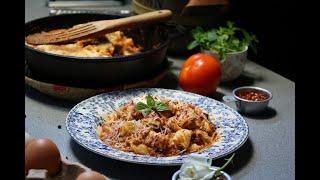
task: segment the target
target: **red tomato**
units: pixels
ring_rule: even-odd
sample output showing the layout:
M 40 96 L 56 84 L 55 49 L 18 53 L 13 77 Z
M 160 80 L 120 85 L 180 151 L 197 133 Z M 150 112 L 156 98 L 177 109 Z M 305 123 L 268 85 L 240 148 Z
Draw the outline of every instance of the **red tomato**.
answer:
M 219 60 L 212 56 L 208 54 L 202 53 L 197 53 L 188 58 L 183 64 L 179 76 L 179 84 L 183 90 L 203 95 L 210 95 L 215 92 L 220 82 L 221 74 L 221 69 Z

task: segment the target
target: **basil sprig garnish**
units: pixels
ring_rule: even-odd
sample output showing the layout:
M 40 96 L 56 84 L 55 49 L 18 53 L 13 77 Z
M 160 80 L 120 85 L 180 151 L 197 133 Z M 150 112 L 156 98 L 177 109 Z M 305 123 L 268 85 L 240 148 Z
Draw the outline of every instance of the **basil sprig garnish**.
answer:
M 152 96 L 148 95 L 146 98 L 147 102 L 147 104 L 146 104 L 142 102 L 138 102 L 135 106 L 135 110 L 142 113 L 145 116 L 151 113 L 151 111 L 159 112 L 164 111 L 168 111 L 170 110 L 168 106 L 160 101 L 158 101 L 154 100 Z
M 232 160 L 235 155 L 235 153 L 233 154 L 232 155 L 230 158 L 226 159 L 227 162 L 221 167 L 215 171 L 214 176 L 215 178 L 222 175 L 222 172 L 221 172 Z

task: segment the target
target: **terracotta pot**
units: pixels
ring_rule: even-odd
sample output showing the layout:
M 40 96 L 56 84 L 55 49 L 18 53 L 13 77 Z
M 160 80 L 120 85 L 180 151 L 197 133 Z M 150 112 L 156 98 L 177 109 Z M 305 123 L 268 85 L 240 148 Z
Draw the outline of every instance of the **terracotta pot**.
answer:
M 225 60 L 222 62 L 221 63 L 221 69 L 222 73 L 221 78 L 221 82 L 226 82 L 234 80 L 238 78 L 244 70 L 247 59 L 247 53 L 248 47 L 247 47 L 242 51 L 238 52 L 228 53 Z M 211 51 L 205 50 L 202 51 L 209 54 L 210 54 L 216 57 L 217 58 L 219 58 L 217 54 L 217 53 Z

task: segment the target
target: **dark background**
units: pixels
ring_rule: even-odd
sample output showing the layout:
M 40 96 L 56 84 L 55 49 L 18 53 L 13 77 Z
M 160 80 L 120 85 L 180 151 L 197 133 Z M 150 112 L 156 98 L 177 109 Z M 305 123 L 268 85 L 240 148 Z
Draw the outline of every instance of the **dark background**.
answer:
M 248 58 L 257 63 L 293 81 L 295 81 L 294 69 L 294 59 L 299 52 L 293 50 L 295 47 L 295 34 L 294 32 L 297 27 L 291 26 L 294 19 L 293 15 L 294 1 L 284 0 L 230 0 L 229 18 L 235 21 L 238 26 L 245 28 L 250 32 L 256 34 L 259 40 L 258 50 L 258 54 L 256 55 L 249 53 Z

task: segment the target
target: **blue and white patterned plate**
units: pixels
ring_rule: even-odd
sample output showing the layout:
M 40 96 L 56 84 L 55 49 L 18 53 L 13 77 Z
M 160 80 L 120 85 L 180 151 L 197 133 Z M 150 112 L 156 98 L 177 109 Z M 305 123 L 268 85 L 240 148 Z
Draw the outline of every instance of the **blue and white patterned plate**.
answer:
M 171 165 L 181 165 L 187 156 L 187 155 L 167 157 L 155 157 L 131 153 L 118 150 L 106 145 L 97 137 L 95 129 L 103 120 L 103 117 L 134 98 L 149 94 L 153 96 L 161 97 L 173 100 L 176 100 L 192 104 L 197 106 L 209 114 L 209 119 L 216 125 L 220 140 L 204 151 L 199 153 L 206 157 L 216 159 L 229 154 L 238 149 L 247 140 L 249 132 L 248 126 L 243 117 L 234 110 L 227 106 L 213 99 L 195 94 L 182 91 L 156 88 L 147 88 L 145 89 L 135 89 L 123 91 L 118 91 L 101 94 L 90 98 L 81 102 L 71 109 L 66 119 L 66 127 L 68 132 L 75 141 L 87 149 L 103 156 L 122 161 L 141 164 L 158 165 L 168 166 Z

